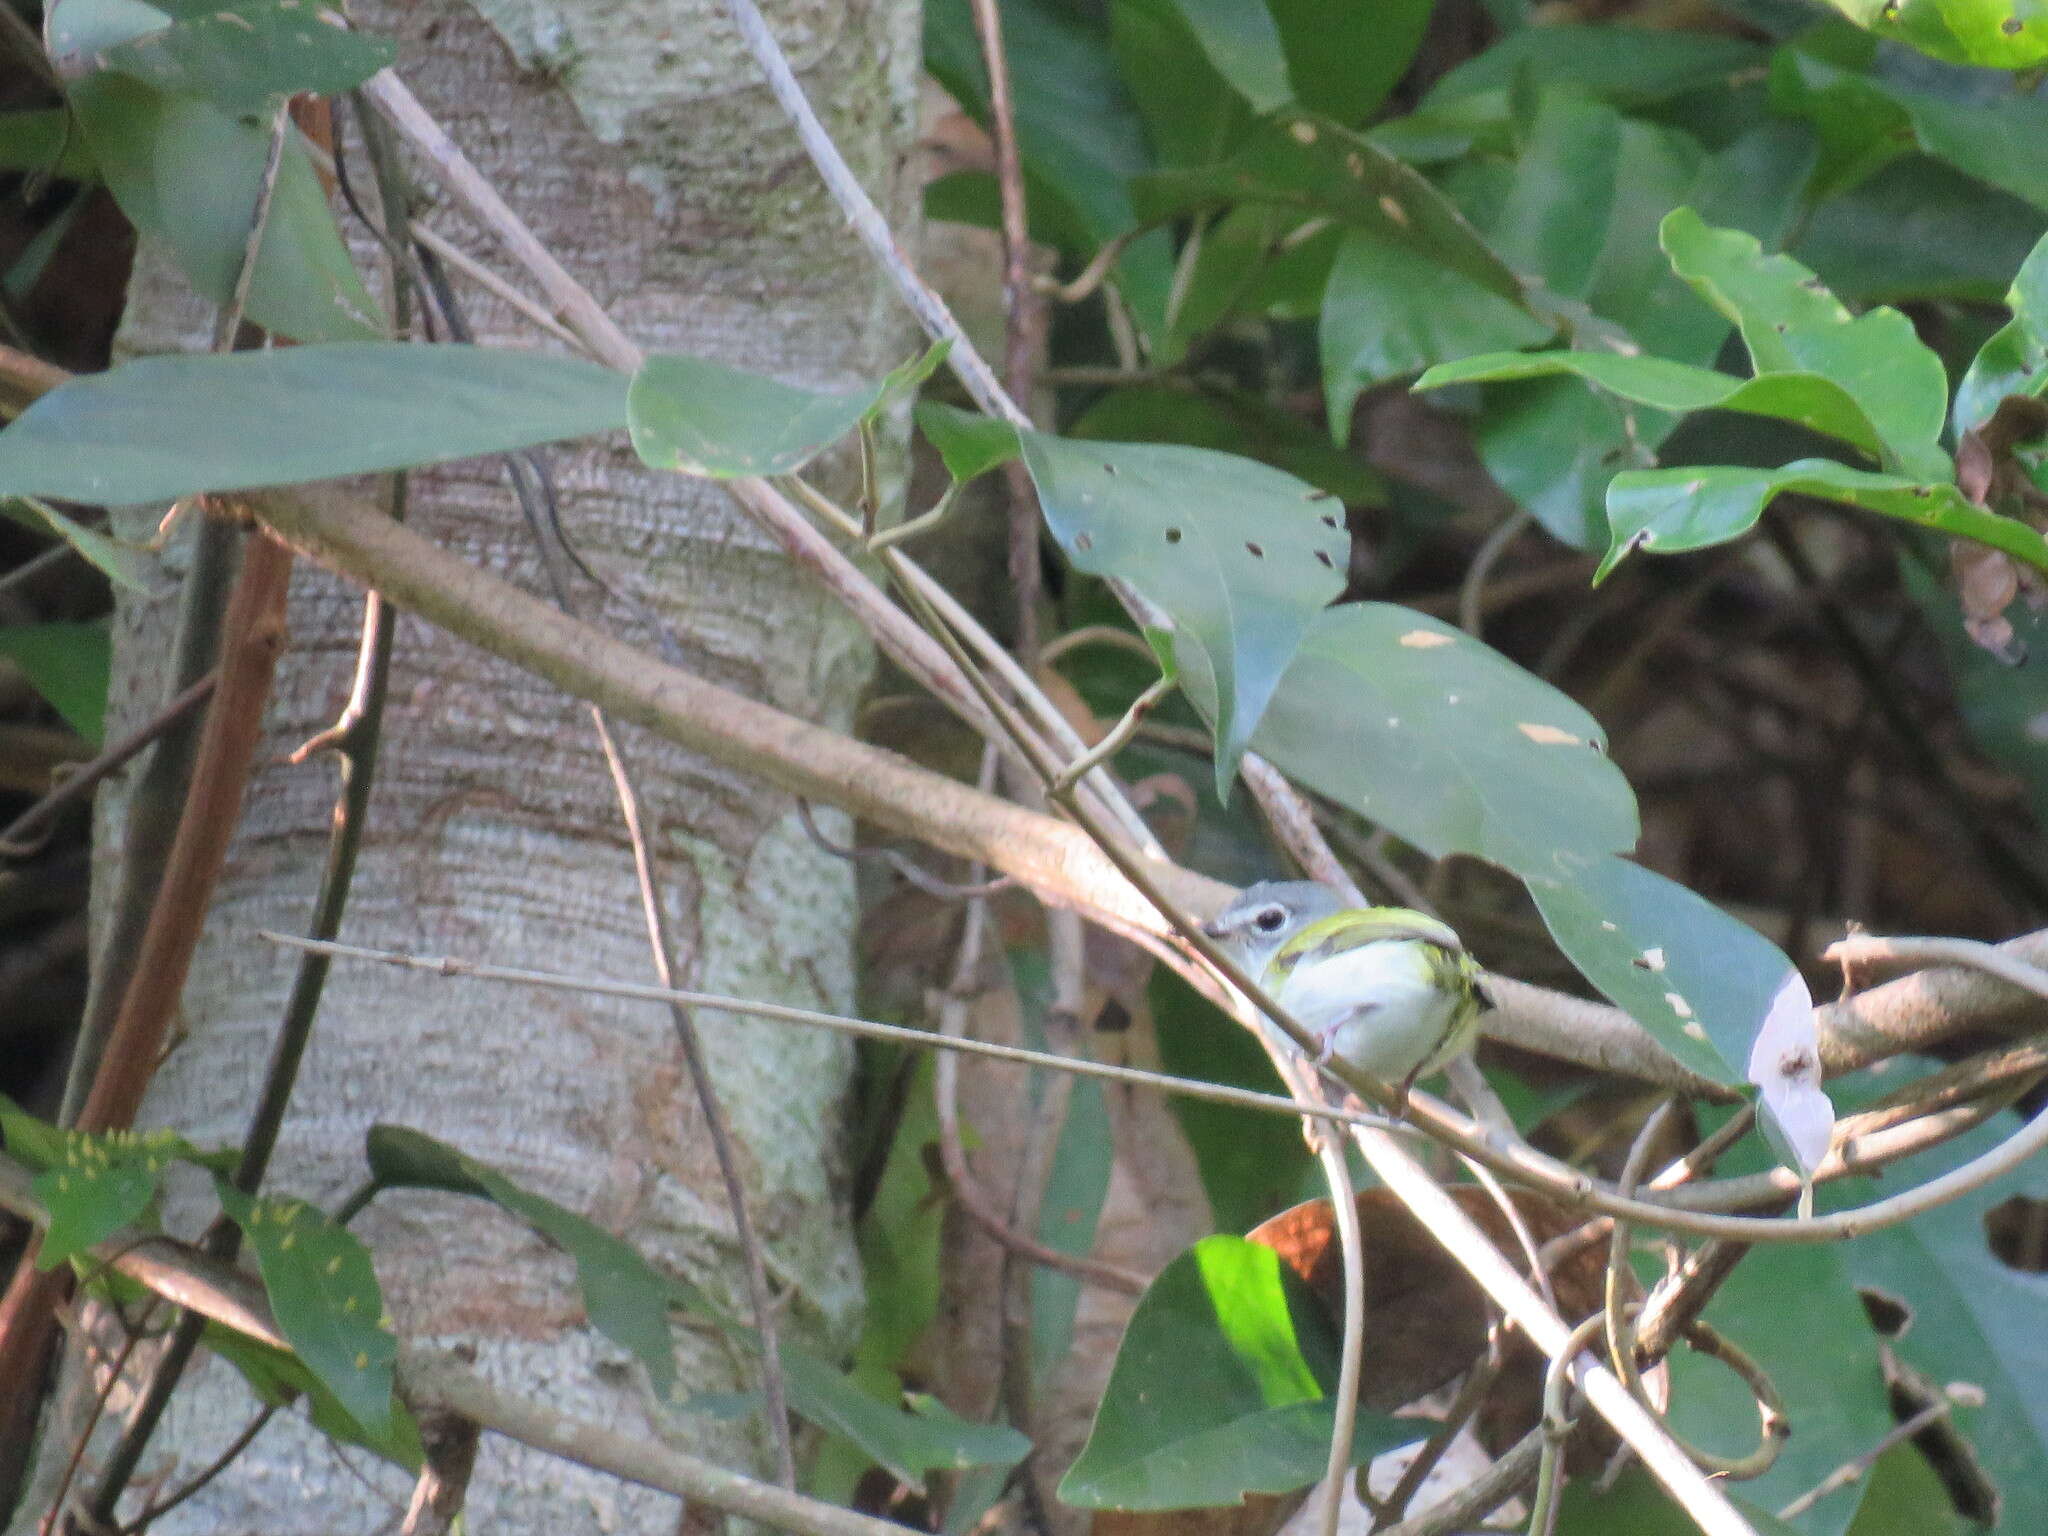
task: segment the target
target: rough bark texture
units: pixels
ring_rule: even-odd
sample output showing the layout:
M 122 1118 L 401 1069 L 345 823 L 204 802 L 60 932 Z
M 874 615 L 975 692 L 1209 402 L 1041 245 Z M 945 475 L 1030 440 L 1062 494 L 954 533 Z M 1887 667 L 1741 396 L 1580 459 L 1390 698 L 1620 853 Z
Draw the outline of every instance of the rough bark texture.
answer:
M 493 3 L 358 6 L 361 23 L 401 38 L 401 73 L 541 236 L 646 348 L 707 354 L 818 388 L 877 374 L 909 350 L 908 328 L 838 219 L 714 0 Z M 602 1000 L 533 995 L 361 967 L 335 971 L 271 1185 L 330 1205 L 362 1177 L 362 1133 L 380 1120 L 426 1128 L 618 1232 L 669 1267 L 738 1302 L 743 1296 L 729 1213 L 664 1011 Z M 628 847 L 585 709 L 411 621 L 401 627 L 371 825 L 343 936 L 359 942 L 640 979 L 650 972 Z M 333 718 L 346 695 L 360 607 L 357 595 L 317 572 L 300 572 L 266 754 L 184 1002 L 188 1034 L 163 1067 L 146 1114 L 206 1144 L 238 1140 L 279 1016 L 292 961 L 250 934 L 306 921 L 334 793 L 331 769 L 277 761 Z M 595 565 L 656 604 L 702 673 L 808 716 L 844 725 L 872 664 L 864 637 L 787 567 L 716 488 L 642 470 L 623 440 L 552 451 L 566 529 Z M 834 1009 L 851 1000 L 854 899 L 849 871 L 808 843 L 791 801 L 629 730 L 693 984 Z M 491 1378 L 616 1427 L 648 1422 L 641 1374 L 582 1322 L 567 1261 L 480 1204 L 387 1196 L 361 1221 L 401 1334 L 475 1348 Z M 790 1327 L 843 1342 L 858 1321 L 860 1276 L 845 1220 L 838 1131 L 849 1049 L 834 1037 L 709 1016 L 699 1020 L 750 1183 L 773 1284 L 794 1290 Z M 798 0 L 769 7 L 799 72 L 869 188 L 907 215 L 918 42 L 915 4 Z M 243 1463 L 157 1530 L 334 1532 L 383 1528 L 390 1508 L 295 1417 L 267 1429 Z M 470 1495 L 476 1529 L 560 1533 L 667 1528 L 673 1503 L 486 1440 Z M 540 581 L 517 506 L 496 466 L 481 463 L 419 476 L 414 517 L 432 536 L 480 564 Z M 168 1487 L 215 1455 L 253 1406 L 236 1377 L 209 1368 L 179 1394 L 151 1456 Z M 210 317 L 158 254 L 143 255 L 120 344 L 129 353 L 202 345 Z M 112 731 L 154 705 L 171 602 L 120 614 Z M 745 1363 L 694 1332 L 678 1335 L 689 1390 L 747 1385 Z M 664 1430 L 728 1460 L 754 1456 L 745 1428 L 670 1414 Z M 502 308 L 466 290 L 480 338 L 535 343 Z M 494 247 L 443 206 L 430 220 L 493 262 Z M 405 1483 L 372 1467 L 369 1480 L 403 1507 Z M 185 1200 L 168 1214 L 190 1231 L 203 1205 Z M 107 795 L 101 829 L 119 829 L 122 798 Z

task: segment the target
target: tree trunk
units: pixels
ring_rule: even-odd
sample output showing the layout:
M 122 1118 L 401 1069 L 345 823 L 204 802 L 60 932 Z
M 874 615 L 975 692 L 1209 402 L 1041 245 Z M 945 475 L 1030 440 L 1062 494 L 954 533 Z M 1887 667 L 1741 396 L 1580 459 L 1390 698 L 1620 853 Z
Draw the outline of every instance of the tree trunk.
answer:
M 908 326 L 833 209 L 715 0 L 565 0 L 550 8 L 491 3 L 360 6 L 362 24 L 400 37 L 400 72 L 538 234 L 644 347 L 708 355 L 816 388 L 877 375 L 911 348 Z M 363 1177 L 362 1134 L 379 1121 L 424 1128 L 596 1221 L 746 1311 L 730 1213 L 664 1009 L 344 965 L 334 971 L 269 1186 L 331 1207 Z M 412 621 L 401 621 L 369 829 L 342 936 L 354 942 L 642 980 L 651 972 L 630 854 L 588 713 L 545 686 Z M 262 762 L 185 996 L 185 1035 L 158 1076 L 144 1117 L 210 1145 L 240 1140 L 292 973 L 293 958 L 253 938 L 256 928 L 303 929 L 320 869 L 335 783 L 327 765 L 283 766 L 283 755 L 332 721 L 347 697 L 360 597 L 322 572 L 300 571 Z M 872 664 L 861 632 L 785 563 L 715 486 L 644 470 L 621 439 L 550 451 L 566 532 L 597 568 L 659 609 L 697 670 L 800 713 L 844 727 Z M 567 1259 L 475 1201 L 386 1194 L 359 1221 L 403 1339 L 477 1351 L 480 1371 L 563 1410 L 633 1432 L 647 1425 L 723 1460 L 759 1463 L 764 1439 L 745 1423 L 651 1412 L 643 1376 L 583 1320 Z M 850 1005 L 855 904 L 850 871 L 809 842 L 791 800 L 628 729 L 689 984 L 833 1009 Z M 788 1328 L 833 1342 L 850 1340 L 862 1301 L 844 1201 L 839 1117 L 851 1052 L 835 1037 L 717 1016 L 699 1018 Z M 907 218 L 919 42 L 914 3 L 799 0 L 769 9 L 827 123 L 883 206 Z M 296 1415 L 284 1415 L 229 1472 L 155 1528 L 164 1531 L 327 1532 L 384 1528 L 405 1478 L 336 1452 Z M 669 1528 L 670 1501 L 486 1439 L 469 1500 L 475 1529 L 560 1533 Z M 540 583 L 528 533 L 499 465 L 487 461 L 416 476 L 413 518 L 476 563 Z M 177 1394 L 145 1466 L 157 1488 L 173 1489 L 222 1449 L 257 1406 L 233 1373 L 210 1365 Z M 202 346 L 212 318 L 158 252 L 143 253 L 120 343 L 127 354 Z M 110 735 L 155 706 L 174 602 L 122 609 Z M 686 1391 L 754 1386 L 749 1362 L 700 1333 L 678 1332 Z M 465 288 L 480 340 L 536 345 L 509 310 Z M 426 219 L 503 271 L 496 247 L 443 202 Z M 100 877 L 111 876 L 124 799 L 103 798 Z M 193 1233 L 209 1202 L 173 1200 L 171 1227 Z M 850 493 L 850 456 L 830 488 Z

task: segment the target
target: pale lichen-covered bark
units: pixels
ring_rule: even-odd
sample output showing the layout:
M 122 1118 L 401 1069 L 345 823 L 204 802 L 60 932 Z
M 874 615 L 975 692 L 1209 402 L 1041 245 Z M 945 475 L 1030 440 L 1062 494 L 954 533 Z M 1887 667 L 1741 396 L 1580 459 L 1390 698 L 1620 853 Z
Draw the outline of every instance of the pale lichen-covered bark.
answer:
M 910 351 L 909 329 L 822 192 L 715 0 L 357 6 L 358 20 L 401 39 L 401 73 L 540 235 L 645 348 L 706 354 L 817 388 L 874 376 Z M 378 1121 L 413 1125 L 445 1138 L 597 1221 L 745 1310 L 726 1203 L 664 1010 L 341 966 L 332 979 L 271 1185 L 330 1205 L 362 1177 L 362 1133 Z M 638 979 L 651 974 L 629 852 L 586 710 L 414 621 L 401 624 L 372 820 L 343 935 L 356 942 Z M 207 1144 L 240 1138 L 293 964 L 252 930 L 303 927 L 320 866 L 334 787 L 331 768 L 282 766 L 282 754 L 332 720 L 347 692 L 359 596 L 322 573 L 301 571 L 258 779 L 185 998 L 186 1037 L 163 1067 L 145 1116 Z M 864 636 L 783 562 L 715 487 L 643 470 L 623 440 L 551 450 L 567 530 L 594 564 L 656 605 L 704 674 L 811 717 L 845 725 L 872 663 Z M 854 897 L 849 871 L 808 842 L 789 799 L 629 730 L 694 985 L 839 1009 L 851 1000 Z M 491 1379 L 618 1428 L 647 1424 L 644 1384 L 624 1355 L 583 1324 L 567 1261 L 480 1203 L 387 1195 L 361 1221 L 401 1334 L 475 1349 Z M 857 1323 L 860 1281 L 840 1189 L 839 1116 L 850 1051 L 834 1037 L 709 1016 L 698 1021 L 736 1133 L 774 1285 L 794 1291 L 787 1327 L 843 1343 Z M 828 123 L 883 204 L 908 216 L 918 37 L 914 4 L 801 0 L 768 8 Z M 325 1443 L 292 1416 L 266 1430 L 243 1463 L 161 1525 L 161 1531 L 331 1532 L 385 1528 L 391 1512 Z M 475 1529 L 564 1533 L 668 1528 L 673 1502 L 486 1440 L 470 1502 Z M 497 466 L 479 463 L 418 476 L 414 517 L 432 536 L 480 565 L 540 581 L 518 508 Z M 254 1408 L 236 1377 L 210 1368 L 178 1396 L 149 1464 L 172 1486 L 215 1454 Z M 120 343 L 130 353 L 202 345 L 211 318 L 160 258 L 144 253 Z M 119 618 L 113 730 L 154 706 L 172 602 L 127 607 Z M 678 1332 L 687 1390 L 751 1386 L 747 1364 L 702 1334 Z M 751 1430 L 704 1416 L 669 1415 L 666 1431 L 727 1460 L 758 1454 Z M 501 307 L 465 289 L 481 338 L 536 344 Z M 446 204 L 428 219 L 496 265 L 497 250 Z M 123 801 L 102 804 L 102 868 L 113 859 Z M 190 1232 L 204 1207 L 186 1199 L 169 1216 Z M 370 1483 L 402 1497 L 403 1480 L 371 1466 Z

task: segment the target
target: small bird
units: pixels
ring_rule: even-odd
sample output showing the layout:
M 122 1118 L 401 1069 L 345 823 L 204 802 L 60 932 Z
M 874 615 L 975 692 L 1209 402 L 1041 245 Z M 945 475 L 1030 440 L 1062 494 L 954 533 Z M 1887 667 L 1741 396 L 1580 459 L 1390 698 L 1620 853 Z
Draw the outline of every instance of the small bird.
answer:
M 1473 1043 L 1481 1010 L 1479 969 L 1452 928 L 1419 912 L 1395 907 L 1347 908 L 1331 889 L 1313 881 L 1254 883 L 1202 929 L 1256 978 L 1277 1004 L 1320 1040 L 1319 1066 L 1335 1059 L 1399 1086 L 1403 1099 L 1416 1081 L 1441 1069 Z

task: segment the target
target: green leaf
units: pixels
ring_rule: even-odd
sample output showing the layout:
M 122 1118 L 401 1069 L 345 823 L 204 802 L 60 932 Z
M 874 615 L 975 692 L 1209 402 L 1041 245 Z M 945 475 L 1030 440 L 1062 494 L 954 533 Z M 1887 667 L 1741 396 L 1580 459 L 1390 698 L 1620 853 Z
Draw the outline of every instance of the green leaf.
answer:
M 2023 198 L 2040 208 L 2048 208 L 2048 162 L 2038 152 L 2043 132 L 2048 130 L 2048 102 L 2036 96 L 2005 96 L 1987 100 L 1955 101 L 1924 92 L 1893 88 L 1894 98 L 1908 109 L 1920 147 L 1970 175 Z
M 2048 570 L 2048 542 L 2027 524 L 1973 507 L 1952 484 L 1921 484 L 1900 476 L 1871 473 L 1826 460 L 1805 459 L 1772 471 L 1730 466 L 1709 466 L 1626 472 L 1613 477 L 1606 501 L 1613 543 L 1594 578 L 1602 581 L 1625 556 L 1638 548 L 1670 553 L 1709 547 L 1735 538 L 1753 526 L 1769 503 L 1781 494 L 1796 493 L 1832 500 L 1998 548 L 2039 569 Z
M 50 1216 L 36 1260 L 38 1268 L 46 1270 L 83 1253 L 142 1215 L 155 1196 L 162 1158 L 111 1154 L 96 1140 L 73 1144 L 73 1156 L 62 1166 L 46 1170 L 36 1178 L 31 1188 Z
M 276 1323 L 298 1357 L 333 1395 L 343 1409 L 374 1436 L 391 1430 L 393 1377 L 397 1348 L 368 1251 L 361 1241 L 304 1201 L 249 1196 L 217 1176 L 216 1191 L 224 1210 L 241 1228 L 255 1254 Z
M 1640 1466 L 1631 1464 L 1606 1488 L 1604 1478 L 1572 1477 L 1564 1487 L 1557 1530 L 1570 1536 L 1697 1536 L 1699 1527 Z M 1733 1493 L 1730 1499 L 1758 1536 L 1806 1536 L 1799 1528 L 1779 1520 L 1767 1509 Z
M 1624 778 L 1607 757 L 1599 724 L 1573 701 L 1459 630 L 1411 610 L 1387 604 L 1347 604 L 1321 613 L 1274 695 L 1253 746 L 1286 772 L 1437 858 L 1465 852 L 1532 879 L 1561 878 L 1584 859 L 1633 846 L 1637 835 L 1636 802 Z
M 942 341 L 877 383 L 842 393 L 813 392 L 706 359 L 677 355 L 651 356 L 632 380 L 627 402 L 633 446 L 648 466 L 716 478 L 789 474 L 901 396 L 915 390 L 943 360 L 951 344 Z
M 1368 229 L 1354 229 L 1345 236 L 1330 273 L 1318 330 L 1330 431 L 1340 445 L 1347 440 L 1358 395 L 1372 386 L 1469 353 L 1537 345 L 1555 335 L 1555 325 L 1539 319 L 1522 304 L 1485 289 L 1411 241 Z
M 1203 209 L 1243 202 L 1270 203 L 1307 210 L 1409 245 L 1499 297 L 1518 304 L 1524 297 L 1522 281 L 1491 249 L 1453 203 L 1411 167 L 1340 124 L 1302 112 L 1263 125 L 1246 148 L 1221 164 L 1195 169 L 1161 170 L 1135 179 L 1132 194 L 1141 217 L 1152 222 Z
M 2044 237 L 2029 254 L 2005 295 L 2011 319 L 1985 343 L 1972 362 L 1956 393 L 1954 423 L 1957 437 L 1989 420 L 2003 398 L 2013 395 L 2039 396 L 2048 386 L 2048 237 Z
M 439 1189 L 489 1199 L 571 1257 L 590 1324 L 642 1363 L 659 1398 L 671 1399 L 678 1381 L 667 1309 L 677 1301 L 710 1312 L 709 1304 L 683 1284 L 659 1274 L 630 1244 L 552 1201 L 524 1189 L 494 1169 L 421 1132 L 380 1124 L 366 1135 L 366 1157 L 373 1175 L 385 1186 Z
M 1839 1246 L 1762 1245 L 1736 1267 L 1709 1307 L 1707 1320 L 1758 1363 L 1778 1389 L 1793 1430 L 1769 1472 L 1739 1486 L 1747 1500 L 1767 1510 L 1781 1507 L 1873 1448 L 1894 1425 L 1877 1346 Z M 1749 1390 L 1724 1363 L 1683 1347 L 1670 1354 L 1672 1425 L 1687 1442 L 1725 1454 L 1744 1454 L 1757 1443 L 1757 1416 Z M 1822 1499 L 1796 1526 L 1806 1536 L 1842 1536 L 1865 1499 L 1866 1485 L 1860 1479 Z
M 964 483 L 1016 457 L 1021 452 L 1016 428 L 1007 422 L 933 401 L 921 401 L 913 412 L 916 423 L 939 454 L 954 482 Z
M 1721 409 L 1782 419 L 1847 442 L 1878 459 L 1884 451 L 1875 429 L 1856 400 L 1831 379 L 1809 372 L 1774 373 L 1747 380 L 1661 358 L 1588 351 L 1551 351 L 1535 353 L 1502 353 L 1468 357 L 1433 368 L 1413 386 L 1417 391 L 1462 383 L 1524 379 L 1570 374 L 1624 399 L 1674 413 Z
M 1909 1444 L 1896 1447 L 1879 1458 L 1868 1479 L 1868 1489 L 1848 1536 L 1980 1536 L 1982 1527 L 1959 1512 L 1933 1468 L 1915 1446 Z
M 416 1420 L 403 1402 L 393 1397 L 389 1425 L 375 1432 L 355 1420 L 315 1374 L 293 1355 L 209 1321 L 202 1336 L 206 1347 L 239 1371 L 260 1401 L 282 1407 L 303 1396 L 307 1403 L 309 1417 L 316 1428 L 337 1442 L 359 1445 L 417 1474 L 425 1459 Z
M 1566 860 L 1546 878 L 1528 879 L 1529 890 L 1552 936 L 1582 974 L 1611 1001 L 1633 1017 L 1685 1066 L 1722 1084 L 1742 1084 L 1755 1037 L 1788 985 L 1805 992 L 1797 971 L 1775 945 L 1688 888 L 1620 857 Z
M 1485 408 L 1475 428 L 1475 445 L 1490 476 L 1553 535 L 1577 550 L 1599 549 L 1610 537 L 1601 501 L 1616 470 L 1655 461 L 1648 448 L 1669 432 L 1669 420 L 1650 412 L 1626 409 L 1567 380 L 1554 380 L 1488 387 Z
M 1379 108 L 1407 73 L 1426 32 L 1434 0 L 1377 0 L 1371 5 L 1332 4 L 1327 0 L 1267 0 L 1267 6 L 1280 32 L 1289 76 L 1300 105 L 1347 124 L 1357 125 Z
M 1160 164 L 1205 164 L 1215 159 L 1238 140 L 1255 119 L 1252 109 L 1217 70 L 1175 0 L 1121 0 L 1108 9 L 1112 53 L 1120 80 L 1142 120 L 1153 159 Z
M 1937 441 L 1947 414 L 1947 377 L 1939 357 L 1919 341 L 1911 322 L 1896 310 L 1880 307 L 1855 318 L 1801 265 L 1787 256 L 1763 256 L 1758 240 L 1742 231 L 1710 228 L 1692 210 L 1680 208 L 1666 218 L 1659 235 L 1674 270 L 1740 328 L 1758 374 L 1812 372 L 1832 380 L 1860 404 L 1884 447 L 1884 466 L 1925 481 L 1946 480 L 1953 468 Z
M 109 49 L 100 56 L 104 66 L 133 77 L 163 92 L 205 96 L 233 116 L 260 113 L 283 97 L 301 93 L 330 96 L 352 89 L 397 60 L 397 46 L 393 41 L 334 26 L 304 0 L 229 0 L 174 20 L 169 25 Z
M 1507 35 L 1440 79 L 1423 103 L 1432 107 L 1481 93 L 1509 90 L 1522 72 L 1549 88 L 1567 87 L 1626 107 L 1652 105 L 1690 92 L 1726 90 L 1739 76 L 1757 69 L 1765 55 L 1754 44 L 1700 31 L 1614 25 L 1558 25 L 1527 28 Z
M 73 730 L 97 746 L 103 738 L 110 658 L 109 628 L 105 620 L 82 622 L 53 622 L 0 628 L 0 654 L 19 666 L 33 688 L 58 711 Z
M 1207 1237 L 1164 1269 L 1141 1298 L 1124 1335 L 1087 1444 L 1059 1485 L 1058 1498 L 1078 1507 L 1153 1510 L 1235 1504 L 1247 1492 L 1286 1493 L 1319 1479 L 1328 1458 L 1337 1352 L 1335 1329 L 1320 1303 L 1269 1248 L 1233 1235 Z M 1353 1462 L 1418 1438 L 1426 1430 L 1419 1422 L 1360 1413 Z
M 1092 440 L 1164 442 L 1224 452 L 1260 460 L 1312 484 L 1348 504 L 1383 503 L 1388 494 L 1387 483 L 1366 464 L 1332 444 L 1328 433 L 1257 393 L 1219 388 L 1197 394 L 1169 385 L 1139 385 L 1107 391 L 1069 425 L 1067 436 Z
M 225 305 L 236 289 L 261 192 L 271 135 L 268 124 L 239 121 L 203 98 L 169 94 L 117 73 L 105 72 L 72 82 L 68 93 L 79 127 L 111 192 L 142 236 L 163 242 L 201 297 Z M 298 131 L 289 127 L 245 306 L 249 321 L 301 342 L 363 340 L 383 331 L 377 308 L 355 270 Z
M 1055 0 L 1005 0 L 1001 19 L 1011 78 L 1017 134 L 1032 191 L 1058 198 L 1097 246 L 1129 232 L 1136 224 L 1129 181 L 1153 166 L 1143 125 L 1098 29 Z M 932 0 L 925 8 L 925 62 L 938 81 L 985 126 L 988 121 L 986 76 L 968 0 Z M 1133 242 L 1117 261 L 1119 287 L 1141 330 L 1151 338 L 1162 337 L 1173 274 L 1172 245 L 1162 232 Z
M 1171 0 L 1214 67 L 1259 113 L 1269 112 L 1288 103 L 1293 97 L 1281 36 L 1270 12 L 1260 0 Z
M 70 111 L 60 108 L 44 110 L 23 110 L 0 114 L 0 170 L 38 173 L 62 179 L 79 180 L 91 176 L 95 170 L 92 154 L 72 122 Z
M 1019 436 L 1048 527 L 1078 570 L 1128 582 L 1174 621 L 1174 660 L 1191 698 L 1215 727 L 1217 789 L 1222 798 L 1270 697 L 1317 612 L 1341 591 L 1350 546 L 1339 507 L 1325 510 L 1328 495 L 1279 470 L 1231 455 L 1162 444 L 1094 444 L 1027 431 Z
M 35 494 L 109 504 L 152 502 L 193 494 L 310 481 L 507 451 L 557 439 L 612 430 L 627 423 L 625 377 L 583 359 L 465 346 L 356 341 L 237 353 L 153 356 L 77 378 L 40 398 L 0 434 L 0 494 Z
M 1938 159 L 1915 153 L 1898 159 L 1848 193 L 1830 197 L 1815 209 L 1796 245 L 1796 255 L 1837 293 L 1856 304 L 1891 303 L 1917 299 L 1953 299 L 1981 303 L 1996 302 L 2048 222 L 2042 210 L 2008 193 L 1965 176 Z
M 30 498 L 0 497 L 0 515 L 36 532 L 53 534 L 72 546 L 78 555 L 106 575 L 110 581 L 133 592 L 146 593 L 152 588 L 151 578 L 159 568 L 155 553 L 113 538 L 81 524 L 43 502 Z
M 1856 1284 L 1879 1291 L 1911 1308 L 1911 1323 L 1893 1347 L 1934 1384 L 1967 1383 L 1985 1393 L 1982 1408 L 1959 1408 L 1953 1419 L 2003 1498 L 2000 1529 L 2014 1532 L 2048 1530 L 2048 1486 L 2038 1472 L 2048 1460 L 2048 1332 L 2040 1323 L 2048 1308 L 2048 1276 L 2003 1263 L 1987 1243 L 1987 1218 L 2009 1201 L 2038 1202 L 2048 1198 L 2048 1169 L 2037 1158 L 1996 1181 L 1941 1205 L 1908 1223 L 1856 1239 L 1844 1246 L 1848 1268 Z M 2018 1129 L 2016 1117 L 2005 1114 L 1887 1172 L 1886 1186 L 1910 1187 L 1954 1169 Z M 1854 1179 L 1840 1198 L 1862 1202 L 1882 1192 Z
M 2011 70 L 2028 69 L 2048 59 L 2048 12 L 2029 0 L 1886 0 L 1880 5 L 1868 0 L 1831 0 L 1837 10 L 1879 36 L 1902 41 L 1932 57 L 1956 64 Z
M 900 1480 L 922 1491 L 924 1473 L 985 1465 L 1010 1467 L 1031 1451 L 1030 1439 L 1009 1426 L 968 1422 L 928 1397 L 917 1399 L 917 1411 L 907 1411 L 879 1401 L 810 1352 L 786 1339 L 780 1341 L 783 1367 L 791 1408 L 814 1424 L 845 1436 Z

